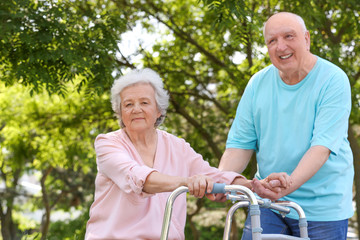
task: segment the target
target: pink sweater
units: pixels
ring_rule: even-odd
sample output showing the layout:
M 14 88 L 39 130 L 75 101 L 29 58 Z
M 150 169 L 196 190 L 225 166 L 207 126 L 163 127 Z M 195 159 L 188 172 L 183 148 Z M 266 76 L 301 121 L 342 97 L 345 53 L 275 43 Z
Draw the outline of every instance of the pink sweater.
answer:
M 141 191 L 147 177 L 151 172 L 156 171 L 169 175 L 186 177 L 201 174 L 210 176 L 217 182 L 231 183 L 239 175 L 233 172 L 220 172 L 217 168 L 213 168 L 182 139 L 161 130 L 157 130 L 158 136 L 158 142 L 153 169 L 145 165 L 128 137 L 122 129 L 108 134 L 100 134 L 95 141 L 95 148 L 97 155 L 98 172 L 95 182 L 95 192 L 94 201 L 90 209 L 90 218 L 87 223 L 85 240 L 100 239 L 160 239 L 162 224 L 166 201 L 170 193 L 147 194 Z M 186 218 L 186 193 L 176 198 L 173 209 L 169 232 L 168 239 L 184 239 L 184 230 Z

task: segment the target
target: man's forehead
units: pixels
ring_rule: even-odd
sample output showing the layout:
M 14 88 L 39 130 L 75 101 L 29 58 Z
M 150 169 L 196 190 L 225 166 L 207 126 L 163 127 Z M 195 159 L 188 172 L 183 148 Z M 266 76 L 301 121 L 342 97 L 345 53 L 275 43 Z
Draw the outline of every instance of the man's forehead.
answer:
M 296 32 L 296 28 L 295 27 L 287 26 L 275 26 L 271 28 L 267 28 L 266 31 L 267 35 L 272 35 L 282 33 L 292 33 Z
M 286 28 L 291 28 L 295 29 L 300 27 L 301 29 L 301 25 L 294 15 L 283 13 L 285 14 L 278 14 L 273 16 L 269 18 L 265 25 L 266 31 L 273 29 Z
M 267 22 L 278 21 L 285 21 L 283 20 L 290 21 L 288 20 L 293 21 L 293 20 L 296 21 L 296 15 L 290 13 L 284 12 L 280 13 L 278 13 L 270 17 Z
M 265 34 L 265 38 L 267 38 L 267 39 L 277 35 L 292 34 L 296 33 L 296 29 L 294 27 L 288 26 L 274 26 L 276 27 L 268 28 L 267 27 Z

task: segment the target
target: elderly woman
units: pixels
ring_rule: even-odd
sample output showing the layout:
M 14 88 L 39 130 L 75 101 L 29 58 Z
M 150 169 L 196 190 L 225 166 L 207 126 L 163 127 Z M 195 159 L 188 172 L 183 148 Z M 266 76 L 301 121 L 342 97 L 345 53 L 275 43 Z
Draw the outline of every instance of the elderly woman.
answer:
M 199 197 L 203 197 L 206 190 L 210 192 L 214 182 L 236 183 L 250 186 L 248 180 L 235 172 L 222 172 L 212 167 L 182 139 L 156 128 L 164 121 L 168 103 L 168 94 L 163 88 L 163 83 L 158 74 L 148 68 L 141 70 L 135 70 L 115 81 L 111 90 L 111 97 L 112 107 L 120 122 L 121 129 L 113 132 L 98 135 L 95 141 L 98 171 L 95 183 L 95 194 L 94 201 L 90 209 L 90 218 L 87 224 L 85 239 L 159 239 L 166 201 L 171 191 L 180 186 L 188 186 L 190 194 Z M 173 216 L 171 221 L 168 239 L 184 239 L 184 230 L 186 214 L 186 197 L 184 193 L 176 201 L 173 208 Z

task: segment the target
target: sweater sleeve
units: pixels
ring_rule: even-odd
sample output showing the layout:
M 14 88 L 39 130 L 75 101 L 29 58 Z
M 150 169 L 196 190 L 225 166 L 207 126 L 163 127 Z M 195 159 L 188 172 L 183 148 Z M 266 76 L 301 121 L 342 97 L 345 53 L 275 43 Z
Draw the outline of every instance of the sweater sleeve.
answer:
M 131 156 L 130 151 L 126 149 L 120 141 L 117 141 L 113 138 L 106 134 L 100 134 L 95 141 L 95 148 L 97 159 L 98 171 L 110 179 L 122 190 L 127 193 L 135 193 L 144 196 L 150 196 L 153 194 L 148 194 L 142 191 L 145 182 L 148 175 L 156 170 L 149 167 L 145 165 L 141 165 Z

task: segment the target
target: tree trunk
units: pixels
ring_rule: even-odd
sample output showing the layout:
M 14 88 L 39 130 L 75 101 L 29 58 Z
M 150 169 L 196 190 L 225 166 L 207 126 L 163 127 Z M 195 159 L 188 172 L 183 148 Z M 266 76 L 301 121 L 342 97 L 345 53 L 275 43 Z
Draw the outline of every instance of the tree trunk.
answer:
M 358 235 L 360 232 L 360 147 L 357 140 L 356 134 L 353 129 L 351 125 L 349 125 L 349 135 L 348 137 L 353 154 L 354 160 L 354 166 L 355 174 L 354 178 L 355 190 L 355 197 L 356 207 L 357 223 L 358 228 L 357 231 Z
M 50 223 L 50 217 L 51 209 L 50 204 L 46 190 L 45 183 L 45 181 L 47 177 L 51 172 L 53 169 L 54 168 L 50 167 L 45 170 L 47 171 L 43 171 L 43 175 L 40 182 L 42 190 L 42 195 L 43 203 L 45 208 L 45 212 L 42 218 L 41 229 L 42 234 L 41 239 L 42 240 L 46 240 L 47 235 Z
M 6 240 L 15 240 L 16 238 L 17 227 L 13 220 L 12 212 L 13 210 L 14 202 L 16 194 L 16 188 L 21 171 L 21 169 L 16 169 L 13 173 L 13 179 L 12 186 L 8 187 L 6 187 L 5 191 L 5 195 L 4 199 L 1 200 L 5 202 L 6 208 L 0 201 L 0 210 L 1 230 L 1 234 L 3 239 Z M 5 184 L 8 179 L 7 178 L 7 174 L 3 171 L 1 169 L 1 176 Z
M 5 214 L 1 214 L 1 230 L 2 238 L 5 240 L 15 240 L 15 234 L 12 233 L 13 226 L 12 219 L 12 206 L 7 206 L 6 212 Z

